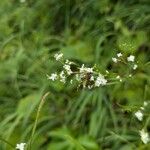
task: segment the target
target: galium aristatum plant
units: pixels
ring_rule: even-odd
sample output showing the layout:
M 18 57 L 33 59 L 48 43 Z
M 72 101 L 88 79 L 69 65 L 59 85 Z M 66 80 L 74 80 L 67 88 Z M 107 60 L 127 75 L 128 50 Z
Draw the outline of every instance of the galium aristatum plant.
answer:
M 101 72 L 95 64 L 93 67 L 86 67 L 83 63 L 81 66 L 76 63 L 64 58 L 62 53 L 56 53 L 54 56 L 55 60 L 60 62 L 62 64 L 62 68 L 64 68 L 59 72 L 52 73 L 51 75 L 47 75 L 48 79 L 53 81 L 58 80 L 63 83 L 70 82 L 70 84 L 77 83 L 78 87 L 86 88 L 90 89 L 102 86 L 104 86 L 118 82 L 121 82 L 127 78 L 131 77 L 134 72 L 138 67 L 137 63 L 135 60 L 135 56 L 131 55 L 128 57 L 123 56 L 123 54 L 122 53 L 118 53 L 117 56 L 112 58 L 112 61 L 114 64 L 123 65 L 128 68 L 129 68 L 129 70 L 128 74 L 120 74 L 116 72 L 112 72 L 111 70 L 105 70 L 105 72 Z
M 138 68 L 138 63 L 135 57 L 136 56 L 131 55 L 127 57 L 121 53 L 117 53 L 116 57 L 112 57 L 112 62 L 114 67 L 125 67 L 125 72 L 117 72 L 117 68 L 116 71 L 112 71 L 112 69 L 103 71 L 103 72 L 99 70 L 99 69 L 95 64 L 93 67 L 89 67 L 85 66 L 85 64 L 80 65 L 74 62 L 64 58 L 62 53 L 56 53 L 54 56 L 55 60 L 61 63 L 62 64 L 62 68 L 59 72 L 55 72 L 50 75 L 47 75 L 47 78 L 52 81 L 56 81 L 57 80 L 65 84 L 67 81 L 71 84 L 77 83 L 77 87 L 92 89 L 95 88 L 106 86 L 110 84 L 114 84 L 116 83 L 125 81 L 127 78 L 131 78 L 136 72 Z M 134 115 L 138 120 L 138 121 L 142 122 L 143 121 L 145 106 L 146 108 L 149 103 L 149 101 L 145 101 L 143 105 L 144 106 L 139 107 L 141 108 L 135 112 Z M 139 130 L 139 135 L 143 143 L 146 144 L 150 142 L 150 138 L 149 134 L 145 128 L 144 126 L 143 128 Z M 21 143 L 16 145 L 16 149 L 21 150 L 25 150 L 25 147 L 29 145 L 25 143 Z M 39 111 L 42 106 L 47 94 L 46 93 L 43 97 L 41 102 L 39 106 Z M 37 122 L 36 118 L 35 124 L 33 130 L 35 132 Z M 38 110 L 37 117 L 38 119 L 39 112 Z M 31 139 L 30 141 L 30 146 L 31 144 Z M 33 133 L 31 137 L 33 137 Z
M 54 81 L 58 80 L 63 83 L 70 82 L 70 84 L 77 83 L 78 87 L 91 89 L 99 87 L 106 86 L 110 84 L 114 84 L 116 83 L 125 81 L 127 78 L 131 78 L 136 72 L 138 68 L 138 63 L 134 55 L 130 55 L 127 57 L 121 53 L 117 53 L 116 57 L 112 57 L 112 62 L 114 67 L 125 67 L 126 72 L 121 73 L 116 71 L 112 71 L 112 69 L 101 72 L 95 64 L 93 67 L 89 67 L 85 66 L 85 64 L 80 65 L 74 62 L 64 58 L 62 53 L 56 53 L 54 56 L 55 60 L 61 63 L 62 65 L 62 70 L 59 72 L 52 73 L 51 75 L 47 75 L 47 79 Z M 139 136 L 141 137 L 141 141 L 145 144 L 147 144 L 150 140 L 150 138 L 148 133 L 143 127 L 139 132 Z M 143 120 L 144 114 L 144 112 L 143 114 L 145 108 L 148 104 L 148 102 L 144 102 L 143 106 L 136 112 L 134 114 L 137 119 L 141 122 Z

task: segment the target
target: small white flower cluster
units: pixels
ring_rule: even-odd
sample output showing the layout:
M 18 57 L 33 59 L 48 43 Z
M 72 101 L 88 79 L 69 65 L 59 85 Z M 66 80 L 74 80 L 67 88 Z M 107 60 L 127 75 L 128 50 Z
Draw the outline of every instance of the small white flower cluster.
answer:
M 127 56 L 127 61 L 130 62 L 134 62 L 135 60 L 135 56 L 131 55 L 128 57 Z
M 62 53 L 58 53 L 54 55 L 54 57 L 56 61 L 60 61 L 63 65 L 63 70 L 59 73 L 53 73 L 49 76 L 48 74 L 47 77 L 48 79 L 53 81 L 58 80 L 61 82 L 66 83 L 68 77 L 71 77 L 70 83 L 72 84 L 75 81 L 79 82 L 79 85 L 85 88 L 86 87 L 90 89 L 96 87 L 98 87 L 103 86 L 107 84 L 107 80 L 104 75 L 101 74 L 101 73 L 94 70 L 94 67 L 85 67 L 84 63 L 83 65 L 82 63 L 81 67 L 77 67 L 77 65 L 75 63 L 68 60 L 63 60 L 63 55 Z M 73 68 L 72 70 L 72 66 L 74 66 Z M 73 78 L 74 77 L 76 78 Z
M 121 83 L 122 81 L 122 80 L 120 76 L 119 75 L 115 78 L 118 79 Z
M 145 108 L 148 104 L 148 102 L 144 101 L 144 103 L 142 107 L 140 107 L 140 109 L 136 112 L 135 113 L 135 117 L 140 121 L 142 121 L 144 116 L 143 112 Z M 147 144 L 150 140 L 149 134 L 143 129 L 139 131 L 141 139 L 144 144 Z
M 72 64 L 74 63 L 68 60 L 66 60 L 63 66 L 63 68 L 64 70 L 59 73 L 61 74 L 53 73 L 49 76 L 48 74 L 47 77 L 48 79 L 54 81 L 58 79 L 60 79 L 61 82 L 65 83 L 66 81 L 67 74 L 68 76 L 71 75 L 73 73 L 71 69 L 71 64 Z M 61 61 L 63 58 L 63 54 L 61 53 L 58 54 L 58 53 L 54 55 L 54 57 L 56 60 L 57 61 Z
M 131 55 L 128 57 L 127 58 L 128 63 L 129 62 L 133 62 L 133 64 L 135 61 L 135 56 Z M 135 62 L 135 65 L 134 63 L 132 69 L 133 67 L 133 70 L 136 70 L 138 66 Z
M 61 60 L 63 58 L 63 54 L 61 53 L 58 54 L 57 52 L 54 56 L 54 57 L 56 60 L 57 61 Z
M 47 75 L 47 78 L 50 80 L 55 81 L 57 78 L 57 73 L 52 73 L 51 76 Z
M 143 120 L 143 114 L 141 110 L 137 110 L 139 111 L 135 112 L 135 115 L 138 120 L 141 121 Z
M 47 75 L 47 77 L 48 79 L 53 81 L 58 80 L 61 82 L 66 83 L 66 82 L 69 77 L 69 79 L 71 78 L 70 82 L 71 84 L 74 82 L 78 82 L 79 87 L 87 88 L 91 89 L 95 87 L 105 86 L 106 85 L 110 82 L 114 80 L 114 73 L 110 72 L 107 69 L 104 75 L 104 72 L 103 74 L 95 67 L 97 66 L 91 67 L 86 67 L 83 63 L 80 68 L 76 63 L 75 63 L 68 60 L 64 60 L 63 55 L 62 53 L 56 53 L 54 56 L 54 57 L 56 61 L 60 61 L 63 64 L 62 69 L 64 69 L 59 72 L 61 73 L 52 73 L 51 75 Z M 112 58 L 113 62 L 115 62 L 115 63 L 123 61 L 123 55 L 122 53 L 118 53 L 116 58 Z M 123 80 L 124 75 L 121 75 L 121 76 L 117 74 L 116 76 L 115 74 L 115 80 L 122 82 Z M 127 59 L 128 62 L 133 62 L 135 61 L 135 57 L 132 55 L 130 55 Z M 137 67 L 136 63 L 135 65 L 134 63 L 133 69 L 136 69 Z M 113 78 L 109 78 L 112 77 L 113 75 Z
M 122 55 L 122 53 L 118 53 L 117 56 L 118 58 L 117 58 L 113 57 L 112 60 L 115 64 L 116 63 L 121 60 L 119 58 L 123 56 Z
M 135 71 L 138 67 L 137 63 L 135 63 L 135 56 L 131 55 L 125 59 L 123 58 L 123 54 L 122 53 L 118 53 L 117 56 L 118 57 L 113 57 L 112 60 L 114 63 L 123 62 L 127 63 L 131 63 L 133 71 L 134 69 Z
M 140 121 L 144 120 L 143 119 L 143 115 L 144 116 L 142 111 L 143 111 L 148 104 L 148 102 L 144 101 L 144 103 L 142 107 L 140 107 L 140 109 L 136 112 L 135 113 L 135 117 Z
M 89 68 L 85 67 L 84 63 L 81 67 L 82 68 L 79 68 L 81 74 L 84 74 L 85 72 L 89 73 L 93 73 L 93 68 Z
M 71 66 L 69 64 L 65 64 L 63 67 L 66 71 L 68 75 L 71 75 L 73 73 L 71 69 Z
M 143 129 L 139 131 L 141 138 L 142 142 L 145 144 L 147 144 L 150 140 L 150 138 L 148 132 L 147 132 Z
M 16 145 L 16 149 L 20 150 L 24 150 L 25 148 L 26 143 L 21 143 Z
M 99 75 L 96 80 L 95 83 L 95 87 L 98 87 L 102 85 L 102 86 L 105 85 L 106 85 L 107 81 L 104 77 L 103 75 L 99 74 Z

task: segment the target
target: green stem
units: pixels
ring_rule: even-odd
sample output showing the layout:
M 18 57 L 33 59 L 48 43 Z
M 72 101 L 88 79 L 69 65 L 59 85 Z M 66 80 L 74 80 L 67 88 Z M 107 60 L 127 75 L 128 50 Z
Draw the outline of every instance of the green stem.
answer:
M 5 143 L 14 149 L 15 149 L 15 146 L 14 145 L 10 143 L 6 140 L 1 137 L 0 136 L 0 141 L 4 142 Z
M 29 142 L 29 149 L 31 150 L 31 146 L 33 141 L 33 139 L 36 129 L 37 126 L 40 113 L 41 110 L 46 98 L 49 94 L 49 92 L 47 92 L 42 98 L 39 105 L 37 112 L 35 121 L 32 131 L 31 136 Z

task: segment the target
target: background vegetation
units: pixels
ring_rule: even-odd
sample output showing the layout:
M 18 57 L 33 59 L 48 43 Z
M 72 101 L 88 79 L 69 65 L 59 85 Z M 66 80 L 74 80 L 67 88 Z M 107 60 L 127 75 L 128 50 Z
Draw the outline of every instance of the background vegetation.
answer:
M 0 150 L 8 150 L 12 148 L 1 139 L 9 141 L 13 146 L 20 142 L 28 142 L 35 120 L 37 108 L 42 97 L 46 92 L 50 92 L 40 113 L 40 116 L 31 150 L 115 150 L 150 149 L 150 144 L 143 145 L 140 139 L 139 130 L 145 126 L 150 131 L 150 118 L 148 108 L 143 123 L 139 122 L 134 116 L 134 112 L 143 104 L 144 100 L 150 100 L 150 69 L 149 64 L 145 65 L 150 59 L 150 0 L 26 0 L 23 4 L 18 0 L 1 0 L 0 3 L 0 139 Z M 61 50 L 64 54 L 65 58 L 72 59 L 80 64 L 84 63 L 90 66 L 97 64 L 101 70 L 111 69 L 112 65 L 111 58 L 119 51 L 127 55 L 134 54 L 140 63 L 140 69 L 138 69 L 136 76 L 123 83 L 118 84 L 92 90 L 83 90 L 81 89 L 77 91 L 75 85 L 63 85 L 59 82 L 53 83 L 47 80 L 46 75 L 60 69 L 60 65 L 53 60 L 53 54 Z M 122 67 L 119 71 L 125 71 Z

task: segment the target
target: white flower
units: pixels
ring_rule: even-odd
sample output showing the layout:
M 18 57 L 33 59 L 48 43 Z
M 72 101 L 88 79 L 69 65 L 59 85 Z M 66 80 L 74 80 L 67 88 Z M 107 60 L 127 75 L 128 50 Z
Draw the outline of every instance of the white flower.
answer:
M 141 139 L 144 144 L 147 144 L 150 140 L 149 135 L 143 128 L 140 132 L 139 130 L 141 138 Z
M 21 143 L 16 145 L 16 149 L 20 150 L 24 150 L 24 148 L 26 144 L 27 143 Z
M 63 55 L 62 53 L 58 53 L 60 54 L 56 53 L 54 56 L 54 59 L 55 57 L 56 61 L 60 61 L 58 60 L 62 59 Z
M 80 73 L 85 73 L 85 72 L 89 73 L 93 73 L 93 68 L 88 68 L 83 65 L 85 64 L 83 64 L 80 69 Z
M 106 73 L 109 74 L 109 72 L 110 71 L 106 70 Z
M 65 64 L 63 67 L 66 71 L 68 75 L 71 75 L 72 73 L 70 66 L 71 65 Z
M 72 62 L 67 59 L 65 62 L 65 63 L 70 65 L 74 63 Z
M 116 63 L 118 62 L 117 58 L 114 58 L 113 56 L 112 60 L 115 64 Z
M 64 83 L 66 82 L 66 78 L 63 70 L 60 74 L 60 81 Z
M 90 79 L 90 81 L 94 81 L 94 76 L 91 76 Z
M 135 111 L 135 115 L 138 120 L 141 121 L 143 120 L 143 114 L 139 109 L 136 113 Z
M 144 107 L 140 107 L 141 110 L 144 110 Z
M 56 73 L 52 73 L 51 76 L 47 75 L 48 79 L 53 80 L 51 81 L 55 81 L 57 78 L 57 74 Z
M 103 75 L 99 74 L 99 75 L 96 80 L 95 82 L 95 86 L 98 87 L 101 85 L 104 86 L 102 85 L 106 85 L 107 81 L 104 77 Z
M 122 81 L 122 80 L 120 76 L 119 75 L 116 77 L 117 80 L 118 78 L 121 83 Z
M 129 74 L 129 77 L 132 77 L 132 74 Z
M 120 78 L 119 74 L 116 78 L 116 79 L 120 79 Z
M 131 55 L 128 57 L 127 56 L 127 61 L 130 62 L 134 62 L 135 58 L 135 56 Z
M 88 89 L 92 89 L 94 87 L 92 85 L 88 85 Z
M 133 69 L 134 70 L 136 70 L 138 66 L 136 65 L 138 64 L 134 64 Z
M 122 56 L 122 53 L 118 53 L 117 56 L 120 57 Z
M 86 68 L 86 71 L 89 73 L 93 73 L 93 68 Z
M 84 63 L 79 70 L 80 70 L 80 73 L 83 73 L 85 70 Z

